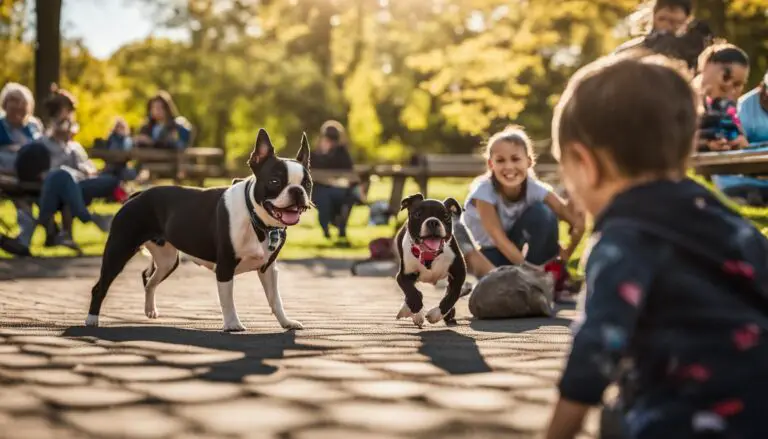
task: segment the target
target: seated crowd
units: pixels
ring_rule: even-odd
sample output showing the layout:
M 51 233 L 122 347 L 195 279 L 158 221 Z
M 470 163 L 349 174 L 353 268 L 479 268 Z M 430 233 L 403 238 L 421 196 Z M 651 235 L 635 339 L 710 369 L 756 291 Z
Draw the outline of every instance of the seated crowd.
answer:
M 7 83 L 0 94 L 0 102 L 3 112 L 0 122 L 0 174 L 13 177 L 18 181 L 18 188 L 12 185 L 8 194 L 16 209 L 19 234 L 14 238 L 0 233 L 0 248 L 15 255 L 28 256 L 33 234 L 38 225 L 45 229 L 46 235 L 45 246 L 63 246 L 80 251 L 72 235 L 72 222 L 75 217 L 84 223 L 92 223 L 105 233 L 109 230 L 110 217 L 93 213 L 88 207 L 94 199 L 121 202 L 128 198 L 122 183 L 136 178 L 141 167 L 131 168 L 126 164 L 109 164 L 99 172 L 81 144 L 73 139 L 80 129 L 76 118 L 77 100 L 67 91 L 54 86 L 43 104 L 43 123 L 33 115 L 35 102 L 29 88 L 17 83 Z M 141 147 L 183 149 L 190 145 L 191 129 L 186 119 L 178 116 L 169 93 L 161 92 L 148 101 L 146 121 L 137 137 L 131 137 L 128 126 L 124 119 L 118 117 L 106 140 L 99 146 L 111 149 L 127 150 L 135 146 Z M 61 212 L 61 223 L 57 224 L 55 215 Z M 33 213 L 34 204 L 39 208 L 37 218 Z

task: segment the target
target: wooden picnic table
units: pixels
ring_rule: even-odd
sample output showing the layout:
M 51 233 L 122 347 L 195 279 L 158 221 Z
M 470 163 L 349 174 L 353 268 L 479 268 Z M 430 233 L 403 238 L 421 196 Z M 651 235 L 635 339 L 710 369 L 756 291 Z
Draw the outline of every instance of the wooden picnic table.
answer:
M 340 187 L 349 187 L 353 184 L 361 184 L 366 194 L 372 175 L 384 178 L 392 178 L 392 186 L 388 203 L 390 215 L 395 216 L 400 209 L 400 204 L 403 197 L 406 183 L 409 178 L 415 180 L 421 192 L 425 197 L 429 197 L 428 188 L 429 179 L 441 177 L 460 178 L 470 178 L 479 176 L 486 171 L 486 162 L 483 157 L 475 155 L 428 155 L 420 164 L 412 165 L 381 164 L 377 165 L 356 165 L 353 170 L 311 169 L 311 173 L 314 182 Z M 556 175 L 557 167 L 553 164 L 537 164 L 535 168 L 538 174 L 546 180 L 552 180 L 552 176 Z
M 205 178 L 222 177 L 226 175 L 226 171 L 224 163 L 224 152 L 221 148 L 201 147 L 193 147 L 182 150 L 161 149 L 136 147 L 126 151 L 109 150 L 102 148 L 92 148 L 88 151 L 90 157 L 103 160 L 108 163 L 123 163 L 134 160 L 142 163 L 143 168 L 148 169 L 152 175 L 172 177 L 176 182 L 185 179 L 194 180 L 202 184 Z
M 753 144 L 747 149 L 735 151 L 713 152 L 698 153 L 693 155 L 691 159 L 691 166 L 695 169 L 698 174 L 708 177 L 715 175 L 768 175 L 768 142 Z

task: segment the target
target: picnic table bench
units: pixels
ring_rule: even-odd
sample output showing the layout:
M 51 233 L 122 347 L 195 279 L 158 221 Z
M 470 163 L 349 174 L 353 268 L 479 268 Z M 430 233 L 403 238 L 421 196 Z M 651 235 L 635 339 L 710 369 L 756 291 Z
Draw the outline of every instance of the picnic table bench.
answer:
M 152 178 L 172 178 L 176 183 L 186 180 L 195 182 L 202 186 L 206 178 L 213 178 L 226 176 L 224 151 L 218 148 L 200 147 L 192 147 L 181 151 L 138 147 L 127 151 L 108 150 L 101 148 L 90 148 L 89 157 L 97 158 L 109 163 L 123 163 L 134 160 L 142 163 L 142 168 L 148 170 Z
M 691 164 L 698 174 L 708 178 L 714 175 L 768 175 L 768 142 L 753 144 L 748 148 L 736 151 L 712 152 L 707 152 L 694 154 L 691 159 Z
M 429 179 L 434 178 L 470 178 L 479 176 L 487 170 L 486 159 L 480 155 L 466 154 L 427 154 L 411 165 L 382 164 L 376 165 L 357 165 L 351 170 L 311 169 L 313 181 L 347 188 L 353 184 L 361 184 L 365 193 L 373 176 L 385 178 L 392 178 L 392 186 L 388 203 L 390 216 L 395 216 L 400 209 L 400 204 L 403 197 L 406 183 L 409 178 L 414 180 L 425 197 L 429 197 Z M 535 169 L 540 178 L 551 183 L 556 180 L 557 168 L 555 164 L 537 164 Z

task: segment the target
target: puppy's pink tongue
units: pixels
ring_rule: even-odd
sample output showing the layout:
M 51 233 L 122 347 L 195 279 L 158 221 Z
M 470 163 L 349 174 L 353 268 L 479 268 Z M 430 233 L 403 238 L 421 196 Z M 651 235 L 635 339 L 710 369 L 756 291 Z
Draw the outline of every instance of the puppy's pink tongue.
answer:
M 442 240 L 438 238 L 427 238 L 423 240 L 423 242 L 424 246 L 428 248 L 429 250 L 434 251 L 439 250 Z
M 283 223 L 287 225 L 293 225 L 299 222 L 300 217 L 300 213 L 297 211 L 286 210 L 281 212 L 281 216 L 280 218 Z

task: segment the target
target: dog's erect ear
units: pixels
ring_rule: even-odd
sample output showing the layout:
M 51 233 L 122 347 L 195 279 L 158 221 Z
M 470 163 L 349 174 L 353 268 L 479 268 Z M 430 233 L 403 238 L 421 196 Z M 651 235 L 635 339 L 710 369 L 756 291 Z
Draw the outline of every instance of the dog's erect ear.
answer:
M 274 148 L 267 132 L 264 128 L 261 128 L 258 133 L 255 145 L 248 162 L 249 166 L 256 176 L 261 167 L 267 159 L 275 154 Z
M 296 160 L 300 163 L 308 170 L 310 166 L 310 149 L 308 140 L 305 131 L 302 134 L 300 148 L 296 157 Z
M 424 200 L 424 196 L 420 193 L 417 193 L 408 197 L 407 197 L 401 201 L 401 211 L 405 209 L 410 209 L 415 203 L 420 202 Z
M 461 214 L 463 210 L 461 206 L 456 199 L 452 198 L 453 197 L 449 197 L 445 199 L 443 203 L 450 213 L 454 215 L 459 215 Z

